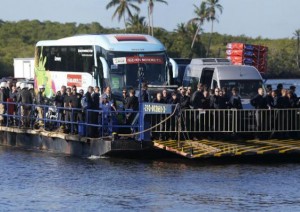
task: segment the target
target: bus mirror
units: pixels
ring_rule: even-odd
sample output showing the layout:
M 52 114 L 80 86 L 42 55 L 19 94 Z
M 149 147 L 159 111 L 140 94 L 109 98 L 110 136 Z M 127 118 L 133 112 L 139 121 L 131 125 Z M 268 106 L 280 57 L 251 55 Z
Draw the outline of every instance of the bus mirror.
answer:
M 96 80 L 97 79 L 99 74 L 99 70 L 98 67 L 94 66 L 93 67 L 93 76 Z
M 100 57 L 100 60 L 102 64 L 103 68 L 103 77 L 107 79 L 109 75 L 109 67 L 106 60 L 104 59 L 106 58 Z
M 169 70 L 172 70 L 173 76 L 173 78 L 177 78 L 178 76 L 178 65 L 174 59 L 170 58 L 169 57 L 169 61 L 168 66 Z

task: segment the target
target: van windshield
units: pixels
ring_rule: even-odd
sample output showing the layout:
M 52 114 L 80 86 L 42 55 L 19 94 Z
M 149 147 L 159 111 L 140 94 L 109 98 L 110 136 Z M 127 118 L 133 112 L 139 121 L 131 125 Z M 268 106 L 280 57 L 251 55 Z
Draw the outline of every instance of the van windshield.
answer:
M 220 80 L 220 84 L 221 88 L 226 87 L 229 92 L 231 91 L 233 87 L 234 87 L 238 88 L 239 92 L 239 95 L 244 99 L 249 99 L 255 96 L 257 93 L 258 88 L 264 87 L 263 86 L 263 82 L 260 80 Z

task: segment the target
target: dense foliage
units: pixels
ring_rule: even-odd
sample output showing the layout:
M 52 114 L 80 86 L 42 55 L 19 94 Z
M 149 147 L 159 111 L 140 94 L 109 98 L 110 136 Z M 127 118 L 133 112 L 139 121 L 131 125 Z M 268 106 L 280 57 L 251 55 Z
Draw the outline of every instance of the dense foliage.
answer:
M 36 20 L 25 20 L 17 22 L 6 22 L 0 20 L 0 77 L 13 75 L 13 58 L 24 57 L 34 57 L 34 47 L 37 41 L 41 40 L 54 39 L 80 34 L 120 33 L 124 33 L 123 29 L 104 28 L 98 23 L 83 24 L 50 22 L 50 21 L 41 22 Z M 269 47 L 268 60 L 268 74 L 272 77 L 291 77 L 300 76 L 300 71 L 297 65 L 297 39 L 279 39 L 275 40 L 258 38 L 251 38 L 243 35 L 239 36 L 223 35 L 213 32 L 212 37 L 210 51 L 210 57 L 225 57 L 226 44 L 230 42 L 242 42 L 252 44 L 257 44 L 264 45 Z M 198 35 L 195 44 L 191 50 L 191 45 L 197 26 L 192 24 L 188 25 L 180 23 L 174 31 L 169 32 L 161 28 L 154 28 L 154 36 L 158 38 L 167 48 L 170 57 L 181 57 L 185 58 L 200 57 L 205 57 L 211 33 L 203 33 Z M 142 23 L 139 27 L 132 23 L 127 25 L 127 33 L 147 33 L 147 26 Z

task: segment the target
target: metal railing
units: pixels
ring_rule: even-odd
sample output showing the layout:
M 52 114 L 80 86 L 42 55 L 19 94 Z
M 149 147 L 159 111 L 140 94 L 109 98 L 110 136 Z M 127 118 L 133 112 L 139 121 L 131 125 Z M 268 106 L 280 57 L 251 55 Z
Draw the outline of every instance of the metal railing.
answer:
M 267 132 L 275 133 L 286 132 L 300 132 L 300 108 L 286 109 L 241 110 L 231 109 L 224 109 L 220 110 L 214 109 L 209 109 L 205 110 L 201 109 L 194 110 L 190 109 L 181 110 L 176 107 L 173 115 L 167 114 L 143 114 L 144 126 L 144 132 L 150 132 L 153 138 L 161 134 L 176 135 L 180 136 L 181 133 L 189 133 L 196 136 L 205 133 L 220 133 L 220 135 L 237 133 L 241 134 Z M 125 110 L 112 111 L 106 108 L 100 108 L 97 110 L 84 110 L 76 108 L 69 108 L 57 107 L 50 105 L 44 105 L 22 104 L 11 102 L 0 102 L 0 122 L 3 126 L 31 128 L 41 127 L 47 130 L 54 131 L 59 129 L 63 126 L 70 133 L 77 133 L 82 136 L 95 137 L 99 137 L 108 136 L 115 132 L 119 134 L 134 134 L 139 133 L 140 129 L 139 116 L 141 115 L 139 111 Z
M 185 133 L 241 133 L 264 132 L 291 132 L 300 131 L 300 109 L 296 108 L 289 109 L 261 109 L 257 110 L 255 109 L 247 110 L 225 109 L 206 109 L 208 110 L 199 109 L 195 110 L 191 109 L 180 111 L 178 115 L 171 118 L 171 121 L 163 123 L 151 131 L 157 133 L 178 133 L 178 131 Z M 165 115 L 154 115 L 151 119 L 151 123 L 157 123 L 165 117 Z
M 46 105 L 24 104 L 12 102 L 0 102 L 0 123 L 2 126 L 32 129 L 42 128 L 51 131 L 55 131 L 63 128 L 65 133 L 80 134 L 81 136 L 98 137 L 108 136 L 115 132 L 120 132 L 124 134 L 129 134 L 138 131 L 138 123 L 134 120 L 139 111 L 125 110 L 113 111 L 106 108 L 100 108 L 97 110 L 88 109 L 84 110 L 79 108 L 70 108 L 58 107 L 51 105 Z

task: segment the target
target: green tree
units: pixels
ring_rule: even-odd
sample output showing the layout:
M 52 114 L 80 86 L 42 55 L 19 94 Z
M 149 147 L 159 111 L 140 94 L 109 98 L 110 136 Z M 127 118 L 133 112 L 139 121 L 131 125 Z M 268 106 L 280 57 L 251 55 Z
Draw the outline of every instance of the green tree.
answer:
M 195 41 L 197 37 L 197 36 L 201 30 L 201 26 L 203 25 L 205 20 L 208 18 L 207 13 L 206 3 L 204 2 L 202 2 L 198 8 L 195 4 L 194 6 L 195 8 L 194 12 L 197 16 L 189 21 L 188 23 L 190 24 L 193 23 L 197 25 L 197 29 L 194 35 L 193 40 L 191 46 L 191 48 L 193 48 Z
M 128 18 L 127 22 L 126 23 L 126 27 L 127 27 L 129 32 L 138 33 L 144 33 L 145 28 L 146 30 L 146 25 L 145 18 L 146 17 L 142 16 L 141 17 L 137 14 L 133 15 L 132 17 Z
M 209 57 L 210 51 L 211 42 L 213 33 L 214 21 L 218 21 L 217 14 L 216 14 L 218 9 L 222 14 L 223 8 L 221 4 L 219 4 L 219 0 L 206 0 L 206 4 L 207 8 L 206 10 L 208 21 L 211 21 L 211 34 L 209 40 L 207 51 L 207 57 Z
M 148 2 L 148 33 L 149 35 L 151 30 L 151 33 L 152 37 L 154 33 L 153 30 L 154 25 L 153 22 L 153 14 L 154 6 L 154 2 L 158 2 L 163 3 L 167 5 L 168 4 L 167 1 L 163 0 L 141 0 L 147 2 Z
M 134 9 L 137 12 L 141 11 L 139 10 L 141 9 L 132 2 L 139 2 L 141 1 L 133 0 L 112 0 L 106 5 L 106 9 L 117 6 L 117 7 L 112 17 L 113 18 L 115 18 L 117 14 L 119 23 L 121 19 L 123 16 L 125 27 L 125 32 L 126 30 L 126 12 L 130 18 L 131 17 L 133 16 L 131 11 L 130 8 Z
M 300 49 L 300 29 L 296 30 L 294 33 L 294 37 L 295 37 L 297 41 L 295 42 L 297 42 L 296 47 L 296 63 L 298 70 L 300 70 L 300 66 L 299 62 L 300 64 L 299 58 L 300 60 L 299 56 L 300 52 L 299 53 Z

